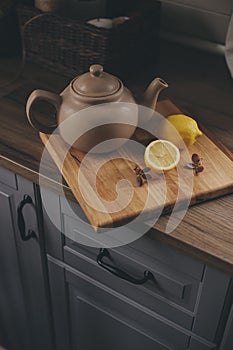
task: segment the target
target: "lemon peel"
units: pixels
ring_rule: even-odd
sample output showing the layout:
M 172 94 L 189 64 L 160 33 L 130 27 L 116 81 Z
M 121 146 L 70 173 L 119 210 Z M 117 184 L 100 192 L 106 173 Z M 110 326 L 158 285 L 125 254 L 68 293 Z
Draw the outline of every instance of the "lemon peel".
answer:
M 187 147 L 191 146 L 192 145 L 196 142 L 197 138 L 202 135 L 202 133 L 198 126 L 197 122 L 192 118 L 186 115 L 182 114 L 175 114 L 168 116 L 166 119 L 177 131 L 183 141 Z M 173 130 L 173 133 L 170 126 L 166 121 L 162 126 L 161 133 L 161 137 L 175 144 L 176 146 L 181 147 L 182 143 L 177 134 L 176 136 Z

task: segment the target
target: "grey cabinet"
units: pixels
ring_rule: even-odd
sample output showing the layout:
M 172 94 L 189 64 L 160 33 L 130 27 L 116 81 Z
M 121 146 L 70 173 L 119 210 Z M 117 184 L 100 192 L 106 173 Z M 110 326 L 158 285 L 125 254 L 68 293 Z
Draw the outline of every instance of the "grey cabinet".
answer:
M 233 344 L 232 333 L 232 302 L 233 298 L 232 277 L 202 263 L 158 241 L 149 233 L 133 243 L 119 248 L 109 249 L 110 256 L 103 257 L 103 261 L 127 273 L 135 279 L 142 278 L 144 271 L 150 271 L 154 278 L 141 285 L 134 284 L 111 273 L 95 262 L 100 249 L 82 245 L 74 239 L 81 226 L 73 210 L 85 219 L 77 203 L 64 204 L 62 196 L 47 190 L 50 211 L 48 215 L 41 200 L 39 187 L 5 169 L 0 169 L 0 223 L 1 227 L 0 234 L 1 241 L 0 250 L 0 343 L 10 350 L 40 349 L 53 350 L 131 349 L 160 350 L 230 350 Z M 32 237 L 27 239 L 29 233 Z
M 49 275 L 55 331 L 57 349 L 78 349 L 82 350 L 91 349 L 98 349 L 117 348 L 135 348 L 155 349 L 214 350 L 220 349 L 226 324 L 230 324 L 229 318 L 229 306 L 232 302 L 232 277 L 216 269 L 206 265 L 158 241 L 149 233 L 138 240 L 126 246 L 109 250 L 111 258 L 105 257 L 104 261 L 123 270 L 136 278 L 142 278 L 144 270 L 149 270 L 155 278 L 142 285 L 135 285 L 110 273 L 98 265 L 96 261 L 99 249 L 83 245 L 77 242 L 80 223 L 75 214 L 85 219 L 77 203 L 69 202 L 70 206 L 64 203 L 63 197 L 51 193 L 49 207 L 56 211 L 55 219 L 57 227 L 56 229 L 44 212 L 46 244 L 49 262 Z M 225 342 L 232 345 L 232 339 L 228 336 Z
M 40 223 L 39 214 L 40 210 L 35 196 L 37 191 L 35 186 L 30 182 L 21 177 L 14 174 L 6 169 L 0 168 L 0 277 L 0 344 L 4 345 L 8 350 L 37 350 L 41 349 L 52 350 L 52 331 L 50 313 L 48 282 L 46 274 L 46 261 L 39 229 Z M 33 230 L 32 238 L 28 239 Z M 21 233 L 18 226 L 21 225 Z

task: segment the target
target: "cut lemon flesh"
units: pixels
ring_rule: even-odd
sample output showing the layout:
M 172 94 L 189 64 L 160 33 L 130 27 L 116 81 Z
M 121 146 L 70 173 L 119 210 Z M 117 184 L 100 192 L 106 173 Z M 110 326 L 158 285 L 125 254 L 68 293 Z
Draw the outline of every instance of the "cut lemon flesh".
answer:
M 167 171 L 171 170 L 176 167 L 179 162 L 180 158 L 180 152 L 178 148 L 171 142 L 166 140 L 155 140 L 150 143 L 146 148 L 144 155 L 144 160 L 147 166 L 157 171 Z

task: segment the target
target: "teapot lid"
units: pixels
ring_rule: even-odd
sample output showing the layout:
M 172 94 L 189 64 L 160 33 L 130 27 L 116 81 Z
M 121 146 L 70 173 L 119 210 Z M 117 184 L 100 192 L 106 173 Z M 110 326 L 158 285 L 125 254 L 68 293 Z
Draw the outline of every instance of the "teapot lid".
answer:
M 120 88 L 122 84 L 117 78 L 103 71 L 103 66 L 96 64 L 89 67 L 89 72 L 79 76 L 72 82 L 72 87 L 75 92 L 83 96 L 96 98 L 97 97 L 104 97 L 115 94 Z

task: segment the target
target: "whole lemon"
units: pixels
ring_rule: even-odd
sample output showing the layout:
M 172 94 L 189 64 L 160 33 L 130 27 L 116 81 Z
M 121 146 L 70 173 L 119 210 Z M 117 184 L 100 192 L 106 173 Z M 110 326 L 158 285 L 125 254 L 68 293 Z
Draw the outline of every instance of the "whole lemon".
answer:
M 167 117 L 166 120 L 170 123 L 164 122 L 161 129 L 161 137 L 175 144 L 176 146 L 181 147 L 181 142 L 180 138 L 181 138 L 187 147 L 188 147 L 195 143 L 197 138 L 198 137 L 202 135 L 202 133 L 199 128 L 196 121 L 192 118 L 186 115 L 182 114 L 175 114 Z M 178 134 L 174 132 L 174 130 L 171 126 L 171 125 L 175 128 L 178 133 Z

